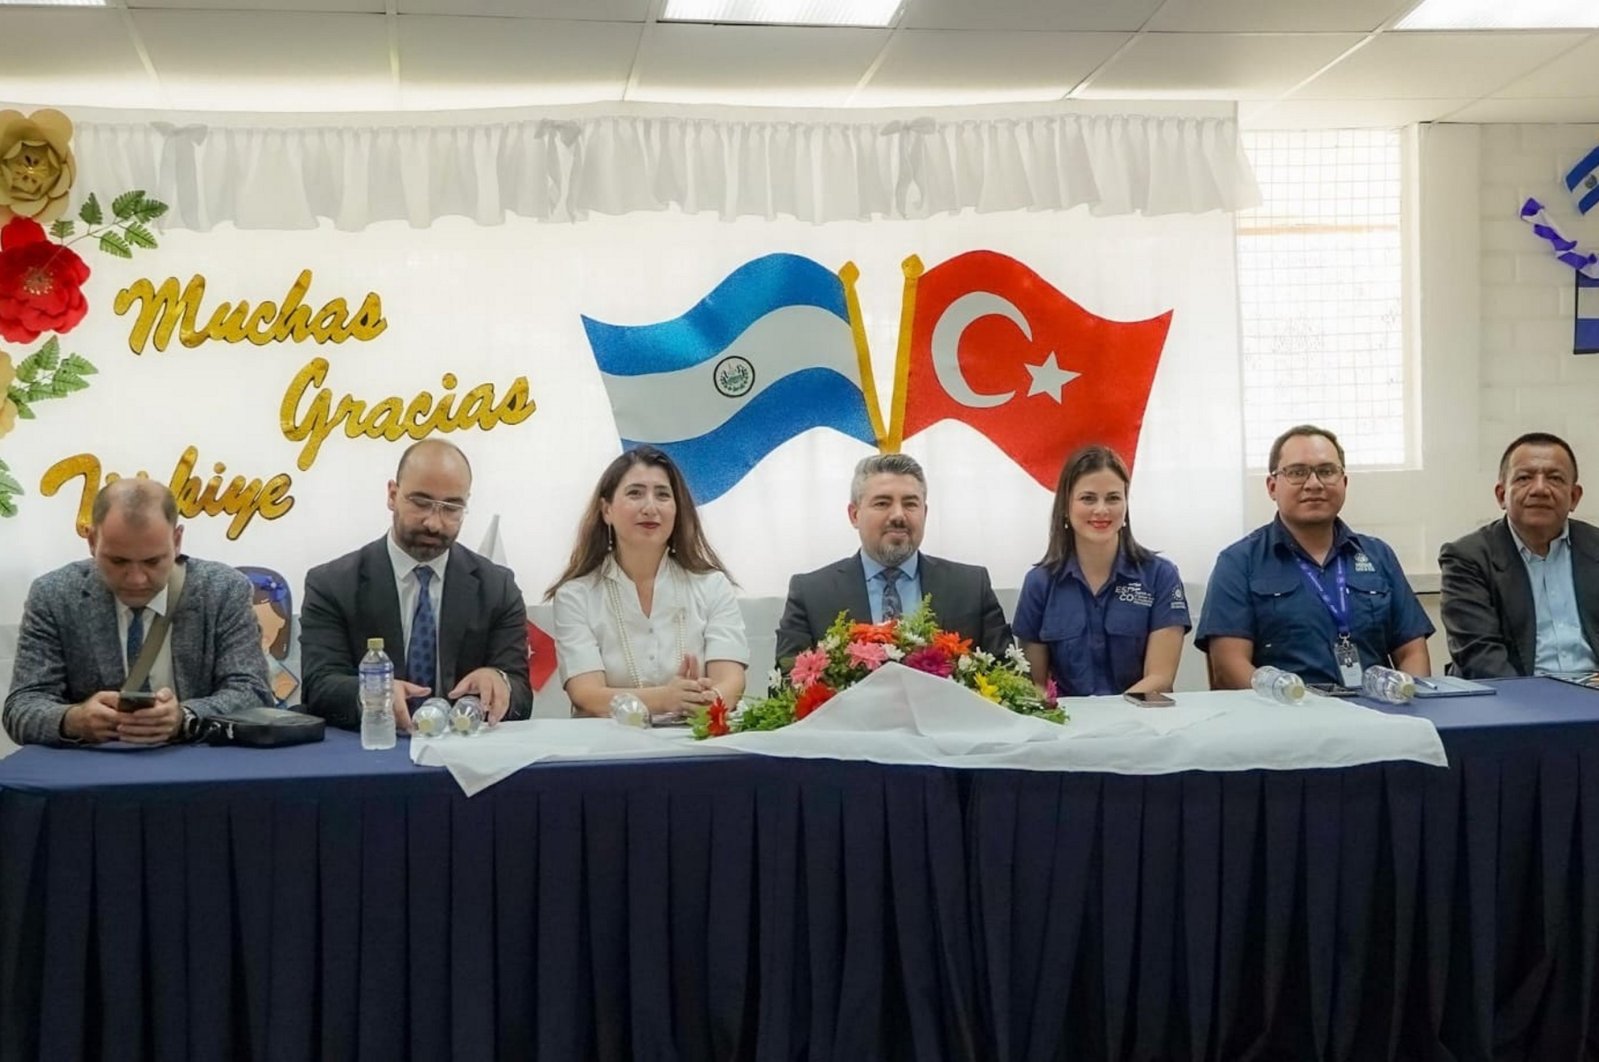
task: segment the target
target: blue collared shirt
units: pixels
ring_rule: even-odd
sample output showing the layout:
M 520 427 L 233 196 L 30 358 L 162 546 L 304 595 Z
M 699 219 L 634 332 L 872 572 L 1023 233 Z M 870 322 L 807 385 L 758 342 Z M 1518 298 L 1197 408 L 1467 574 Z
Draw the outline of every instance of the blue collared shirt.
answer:
M 1526 567 L 1534 599 L 1536 622 L 1535 674 L 1599 670 L 1594 653 L 1584 637 L 1575 592 L 1568 524 L 1550 545 L 1546 556 L 1539 556 L 1526 546 L 1507 520 L 1507 526 Z
M 902 574 L 896 582 L 902 605 L 902 612 L 909 613 L 921 602 L 922 594 L 919 572 L 920 555 L 918 551 L 898 566 Z M 886 567 L 875 560 L 863 549 L 860 554 L 865 576 L 868 596 L 874 622 L 882 622 L 885 618 L 883 612 L 883 594 L 886 583 L 881 574 Z
M 1340 519 L 1336 524 L 1334 544 L 1324 565 L 1319 565 L 1303 551 L 1278 517 L 1220 553 L 1210 579 L 1195 640 L 1203 651 L 1212 637 L 1237 637 L 1252 641 L 1255 666 L 1272 665 L 1298 673 L 1306 682 L 1341 684 L 1341 674 L 1333 651 L 1339 631 L 1330 611 L 1299 565 L 1301 558 L 1312 565 L 1327 586 L 1332 586 L 1334 565 L 1341 556 L 1346 563 L 1351 635 L 1363 667 L 1390 664 L 1392 650 L 1434 631 L 1389 545 L 1374 537 L 1352 533 Z
M 1178 570 L 1170 560 L 1156 556 L 1141 564 L 1120 554 L 1111 576 L 1096 594 L 1086 584 L 1076 557 L 1070 557 L 1059 574 L 1037 565 L 1025 576 L 1013 619 L 1013 630 L 1021 640 L 1045 645 L 1049 651 L 1050 673 L 1061 695 L 1116 694 L 1143 679 L 1145 651 L 1150 632 L 1170 627 L 1190 628 L 1189 610 Z

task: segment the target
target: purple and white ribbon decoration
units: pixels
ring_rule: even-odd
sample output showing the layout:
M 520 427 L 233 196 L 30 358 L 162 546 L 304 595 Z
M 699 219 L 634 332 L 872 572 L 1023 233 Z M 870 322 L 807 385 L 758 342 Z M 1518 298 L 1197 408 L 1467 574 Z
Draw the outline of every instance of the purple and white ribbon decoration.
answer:
M 1592 279 L 1599 279 L 1599 255 L 1578 251 L 1576 241 L 1564 239 L 1546 217 L 1542 204 L 1534 198 L 1528 198 L 1520 210 L 1520 219 L 1532 225 L 1535 234 L 1548 241 L 1557 260 Z

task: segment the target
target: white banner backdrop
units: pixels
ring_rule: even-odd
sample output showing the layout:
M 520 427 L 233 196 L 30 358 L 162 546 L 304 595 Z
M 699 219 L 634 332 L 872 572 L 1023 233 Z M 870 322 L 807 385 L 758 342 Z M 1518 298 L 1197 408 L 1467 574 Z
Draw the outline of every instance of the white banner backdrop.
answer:
M 292 508 L 273 520 L 257 514 L 230 540 L 231 514 L 189 517 L 184 546 L 199 557 L 272 568 L 289 577 L 297 607 L 305 569 L 381 535 L 388 523 L 384 487 L 407 440 L 349 438 L 338 425 L 309 462 L 305 443 L 286 438 L 284 420 L 304 420 L 318 388 L 285 402 L 293 380 L 316 358 L 326 359 L 331 408 L 347 394 L 366 404 L 454 391 L 458 408 L 470 388 L 491 383 L 498 404 L 520 376 L 538 409 L 520 423 L 446 433 L 474 463 L 475 483 L 461 542 L 475 548 L 497 513 L 507 558 L 532 606 L 564 564 L 582 506 L 603 465 L 618 451 L 618 435 L 580 315 L 615 324 L 649 324 L 681 315 L 740 265 L 776 251 L 804 255 L 834 270 L 854 262 L 862 317 L 885 416 L 892 396 L 905 258 L 916 254 L 929 269 L 962 252 L 986 248 L 1014 257 L 1094 314 L 1127 321 L 1174 313 L 1147 410 L 1131 494 L 1132 523 L 1142 541 L 1174 558 L 1190 584 L 1203 582 L 1217 550 L 1239 534 L 1242 510 L 1233 229 L 1230 214 L 1094 217 L 1081 208 L 1069 212 L 968 215 L 920 221 L 832 222 L 726 221 L 664 213 L 554 225 L 514 218 L 495 228 L 447 218 L 422 231 L 390 222 L 358 232 L 167 232 L 159 248 L 123 262 L 87 249 L 89 317 L 61 342 L 99 368 L 85 391 L 36 403 L 35 414 L 0 440 L 0 454 L 24 488 L 17 516 L 0 522 L 10 548 L 0 552 L 0 625 L 16 623 L 30 579 L 87 551 L 73 529 L 86 481 L 78 475 L 47 498 L 40 486 L 51 467 L 75 455 L 93 455 L 101 470 L 170 481 L 186 447 L 198 450 L 193 473 L 203 487 L 223 464 L 222 483 L 287 475 Z M 850 467 L 872 448 L 825 428 L 787 441 L 703 512 L 709 535 L 747 596 L 782 595 L 789 577 L 852 551 L 858 545 L 845 515 Z M 988 565 L 997 587 L 1015 587 L 1044 548 L 1051 495 L 984 436 L 960 423 L 944 422 L 907 440 L 904 449 L 924 462 L 930 478 L 928 552 Z M 354 314 L 370 291 L 379 295 L 386 328 L 370 341 L 182 344 L 175 333 L 164 350 L 129 350 L 138 309 L 115 313 L 116 293 L 139 279 L 206 278 L 198 328 L 222 301 L 280 302 L 303 269 L 313 270 L 307 306 L 342 297 Z M 19 362 L 37 343 L 4 347 Z M 1080 352 L 1061 349 L 1060 365 L 1072 369 Z

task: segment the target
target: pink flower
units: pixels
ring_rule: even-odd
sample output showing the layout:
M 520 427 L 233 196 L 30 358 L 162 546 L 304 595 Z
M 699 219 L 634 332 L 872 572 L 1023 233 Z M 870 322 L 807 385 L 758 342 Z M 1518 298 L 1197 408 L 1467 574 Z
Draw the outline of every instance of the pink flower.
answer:
M 854 641 L 849 644 L 847 648 L 848 655 L 851 663 L 863 665 L 870 671 L 874 671 L 884 663 L 887 658 L 886 648 L 882 643 Z
M 826 652 L 818 648 L 814 648 L 799 653 L 795 658 L 790 674 L 790 682 L 795 689 L 804 690 L 822 677 L 829 662 Z
M 1044 693 L 1044 701 L 1047 706 L 1054 707 L 1058 702 L 1059 691 L 1056 681 L 1054 677 L 1050 677 L 1047 682 Z
M 951 677 L 954 670 L 954 663 L 946 652 L 939 648 L 928 646 L 916 650 L 906 655 L 902 662 L 907 666 L 923 672 L 945 678 Z

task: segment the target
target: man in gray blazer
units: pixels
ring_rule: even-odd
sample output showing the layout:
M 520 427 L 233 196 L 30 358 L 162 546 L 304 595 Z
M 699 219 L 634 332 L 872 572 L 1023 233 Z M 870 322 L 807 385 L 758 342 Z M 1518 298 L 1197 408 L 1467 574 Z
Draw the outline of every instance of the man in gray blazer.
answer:
M 394 706 L 397 727 L 410 730 L 410 710 L 431 693 L 452 699 L 471 693 L 481 698 L 488 721 L 529 718 L 533 700 L 527 665 L 527 619 L 523 597 L 510 570 L 456 543 L 465 514 L 472 481 L 470 464 L 459 448 L 443 440 L 427 439 L 407 447 L 387 488 L 393 528 L 381 538 L 307 572 L 301 620 L 302 693 L 307 710 L 340 727 L 360 726 L 357 670 L 369 637 L 381 637 L 395 667 Z
M 1530 433 L 1513 440 L 1502 457 L 1495 495 L 1506 516 L 1441 548 L 1441 610 L 1455 672 L 1469 679 L 1599 669 L 1594 648 L 1599 645 L 1599 528 L 1568 517 L 1582 496 L 1574 453 L 1565 441 L 1547 433 Z
M 190 734 L 200 718 L 232 710 L 273 704 L 249 580 L 231 566 L 183 557 L 175 500 L 169 489 L 146 479 L 120 479 L 103 488 L 94 500 L 89 537 L 91 560 L 72 562 L 33 581 L 21 620 L 13 677 L 3 712 L 3 726 L 16 743 L 91 744 L 117 739 L 130 743 L 157 744 Z M 167 613 L 168 577 L 176 563 L 184 566 L 186 580 L 166 637 L 148 677 L 154 703 L 130 711 L 118 696 L 156 617 Z
M 1012 642 L 1011 633 L 985 568 L 921 554 L 926 514 L 926 479 L 920 464 L 905 454 L 878 454 L 859 461 L 852 482 L 848 515 L 862 542 L 858 553 L 817 570 L 792 577 L 776 636 L 776 660 L 786 670 L 798 653 L 818 643 L 841 611 L 857 621 L 876 622 L 910 611 L 928 594 L 940 628 L 968 637 L 975 646 L 1000 656 Z

